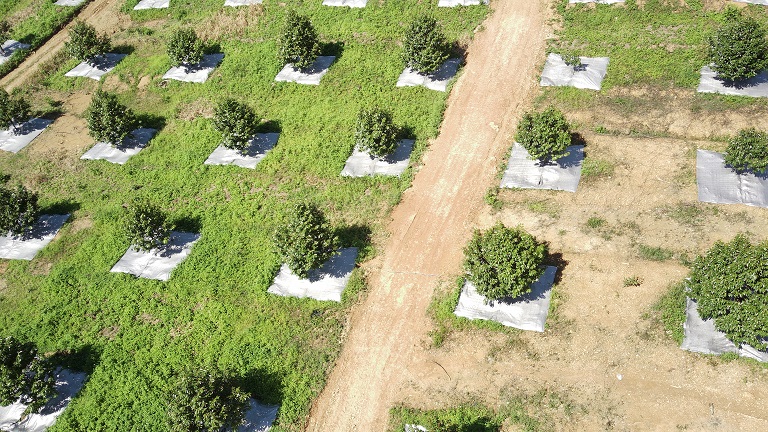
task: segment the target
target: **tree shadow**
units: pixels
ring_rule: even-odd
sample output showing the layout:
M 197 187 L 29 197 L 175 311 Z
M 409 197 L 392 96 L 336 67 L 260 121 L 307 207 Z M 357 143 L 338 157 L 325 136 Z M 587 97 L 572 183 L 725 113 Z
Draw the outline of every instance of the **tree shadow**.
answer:
M 342 247 L 356 247 L 362 250 L 369 246 L 371 242 L 371 239 L 370 239 L 372 232 L 369 226 L 355 224 L 357 225 L 344 226 L 336 229 L 335 232 L 339 239 Z
M 584 136 L 579 132 L 573 131 L 575 132 L 571 132 L 571 144 L 569 145 L 579 145 L 586 146 L 587 142 Z
M 212 42 L 214 43 L 205 43 L 205 46 L 203 50 L 204 54 L 214 54 L 221 53 L 223 52 L 220 43 L 216 42 Z
M 467 47 L 466 45 L 462 44 L 458 41 L 454 41 L 450 46 L 448 52 L 449 54 L 449 58 L 458 58 L 463 62 L 466 57 Z
M 196 216 L 188 217 L 182 217 L 174 220 L 175 229 L 176 231 L 196 233 L 200 233 L 202 228 L 202 222 L 200 217 Z
M 333 42 L 323 43 L 321 49 L 321 56 L 336 56 L 334 62 L 338 62 L 342 57 L 345 46 L 345 41 L 335 41 Z
M 562 278 L 562 273 L 564 269 L 565 269 L 569 262 L 565 260 L 561 252 L 556 252 L 550 253 L 545 258 L 543 264 L 550 266 L 554 266 L 558 269 L 555 275 L 554 284 L 558 284 Z
M 122 54 L 128 55 L 132 54 L 135 50 L 135 47 L 131 45 L 123 44 L 119 45 L 112 46 L 110 50 L 110 53 Z
M 95 368 L 99 361 L 102 353 L 100 349 L 91 344 L 86 344 L 79 347 L 71 349 L 56 352 L 50 358 L 52 363 L 73 371 L 79 371 L 91 374 Z
M 166 119 L 167 118 L 153 114 L 144 113 L 136 115 L 137 123 L 139 127 L 143 127 L 156 129 L 158 132 L 164 128 L 166 124 Z
M 415 128 L 411 125 L 405 124 L 397 128 L 397 140 L 406 139 L 416 139 Z
M 282 133 L 282 128 L 280 120 L 265 120 L 260 123 L 257 127 L 257 133 Z
M 80 204 L 76 202 L 69 200 L 62 200 L 50 204 L 44 208 L 41 208 L 41 214 L 71 214 L 75 211 L 79 210 Z
M 258 369 L 248 372 L 243 376 L 239 377 L 234 380 L 236 384 L 249 393 L 261 403 L 273 405 L 281 405 L 283 398 L 283 379 L 284 377 L 273 372 L 262 369 Z

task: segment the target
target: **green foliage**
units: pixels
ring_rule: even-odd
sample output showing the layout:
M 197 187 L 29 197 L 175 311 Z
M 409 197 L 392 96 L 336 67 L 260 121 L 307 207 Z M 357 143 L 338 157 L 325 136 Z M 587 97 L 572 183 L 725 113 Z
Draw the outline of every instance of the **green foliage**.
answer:
M 312 66 L 312 65 L 320 53 L 320 46 L 317 32 L 308 18 L 298 14 L 293 10 L 289 10 L 286 16 L 285 22 L 282 29 L 279 42 L 278 57 L 281 63 L 286 64 L 291 63 L 295 69 L 305 70 Z
M 391 422 L 394 431 L 403 431 L 406 424 L 423 426 L 427 431 L 454 432 L 499 432 L 504 416 L 493 412 L 490 408 L 479 405 L 464 405 L 445 409 L 424 411 L 400 407 L 391 411 Z
M 562 112 L 552 106 L 539 113 L 526 113 L 518 124 L 515 138 L 528 152 L 533 159 L 539 160 L 543 165 L 568 155 L 567 148 L 571 144 L 570 127 Z
M 681 344 L 684 338 L 684 323 L 686 319 L 686 289 L 684 283 L 678 283 L 671 286 L 669 290 L 654 304 L 653 309 L 655 315 L 654 319 L 662 325 L 665 331 L 677 344 Z
M 0 187 L 0 234 L 3 235 L 10 232 L 13 236 L 20 236 L 26 233 L 33 227 L 39 216 L 38 198 L 36 194 L 31 192 L 21 185 L 18 185 L 14 188 Z
M 248 395 L 238 387 L 219 370 L 197 369 L 185 372 L 175 384 L 168 400 L 168 421 L 171 431 L 185 432 L 190 431 L 218 431 L 224 428 L 234 428 L 242 424 L 245 411 L 248 405 Z
M 98 56 L 105 54 L 111 49 L 111 43 L 109 37 L 105 35 L 99 35 L 96 31 L 94 27 L 82 21 L 77 21 L 69 31 L 70 41 L 65 42 L 65 48 L 71 57 L 77 60 L 87 62 L 92 65 L 97 64 Z
M 725 154 L 724 160 L 726 164 L 733 168 L 736 172 L 741 173 L 750 170 L 754 172 L 761 172 L 768 168 L 768 133 L 751 128 L 740 130 L 736 136 L 730 139 Z
M 87 124 L 89 129 L 89 134 L 98 141 L 106 142 L 116 146 L 121 145 L 126 136 L 132 132 L 136 126 L 136 120 L 132 111 L 124 105 L 119 102 L 116 95 L 99 90 L 97 90 L 94 94 L 86 115 Z
M 397 129 L 393 122 L 391 114 L 376 107 L 377 108 L 363 109 L 358 114 L 355 131 L 355 142 L 357 147 L 362 151 L 366 151 L 376 157 L 384 157 L 392 153 L 396 150 L 398 145 L 397 136 Z
M 125 227 L 126 235 L 131 244 L 136 250 L 147 251 L 168 244 L 173 226 L 168 220 L 166 214 L 157 206 L 145 200 L 135 200 L 128 208 L 125 223 Z
M 756 20 L 741 15 L 736 9 L 731 7 L 725 11 L 725 22 L 709 40 L 708 52 L 709 60 L 715 64 L 713 68 L 719 78 L 729 81 L 739 81 L 756 76 L 768 63 L 768 41 L 764 30 Z
M 581 68 L 582 64 L 580 57 L 576 54 L 572 52 L 566 52 L 568 51 L 560 53 L 562 59 L 566 65 L 571 66 L 575 69 Z
M 643 281 L 643 279 L 637 276 L 630 276 L 632 277 L 628 277 L 624 278 L 623 282 L 623 286 L 626 287 L 637 287 L 641 285 Z
M 643 259 L 651 261 L 665 261 L 672 258 L 673 252 L 669 250 L 662 247 L 654 247 L 643 244 L 639 244 L 638 247 L 639 256 Z
M 216 107 L 213 120 L 214 127 L 223 135 L 223 145 L 228 148 L 237 150 L 242 153 L 246 152 L 250 145 L 251 140 L 256 133 L 259 120 L 252 108 L 233 99 L 226 99 Z
M 610 177 L 612 176 L 615 170 L 615 166 L 612 162 L 600 159 L 588 157 L 583 160 L 581 174 L 581 181 L 590 181 Z
M 333 233 L 322 211 L 313 204 L 301 203 L 295 205 L 287 221 L 276 230 L 273 237 L 276 252 L 293 273 L 301 278 L 308 278 L 308 272 L 319 267 L 336 252 L 339 246 L 338 238 Z
M 28 120 L 31 115 L 31 109 L 30 105 L 23 96 L 10 96 L 4 89 L 0 89 L 0 129 L 12 128 L 14 134 L 18 134 L 21 130 L 21 126 Z
M 467 277 L 475 286 L 478 292 L 490 301 L 506 298 L 515 298 L 531 292 L 531 284 L 537 280 L 543 272 L 542 263 L 547 253 L 547 246 L 536 241 L 536 239 L 521 228 L 508 228 L 499 223 L 486 232 L 475 231 L 473 237 L 465 249 L 464 269 L 467 273 Z
M 593 217 L 595 216 L 588 218 L 587 222 L 587 226 L 590 228 L 595 229 L 599 228 L 605 225 L 606 224 L 606 220 L 599 217 Z
M 0 45 L 1 45 L 10 38 L 11 30 L 12 28 L 9 22 L 5 20 L 0 20 Z M 5 51 L 0 46 L 0 52 L 5 56 Z
M 198 37 L 194 30 L 190 28 L 180 28 L 172 34 L 167 45 L 167 52 L 172 66 L 177 67 L 183 65 L 188 71 L 193 66 L 201 62 L 203 58 L 203 43 Z
M 48 399 L 53 396 L 55 381 L 52 366 L 49 361 L 40 355 L 34 344 L 30 343 L 22 343 L 13 337 L 9 336 L 0 340 L 0 406 L 8 405 L 20 400 L 21 403 L 29 405 L 24 413 L 34 413 L 44 406 Z
M 768 338 L 768 242 L 752 245 L 744 235 L 738 235 L 728 243 L 718 242 L 704 255 L 697 257 L 692 267 L 688 284 L 689 295 L 697 301 L 699 314 L 704 319 L 713 318 L 717 328 L 736 344 L 748 344 L 759 349 L 765 349 L 767 345 L 763 339 Z
M 405 66 L 423 74 L 428 74 L 436 71 L 449 57 L 449 47 L 441 28 L 436 19 L 427 15 L 423 15 L 412 21 L 405 33 L 403 41 L 403 59 Z

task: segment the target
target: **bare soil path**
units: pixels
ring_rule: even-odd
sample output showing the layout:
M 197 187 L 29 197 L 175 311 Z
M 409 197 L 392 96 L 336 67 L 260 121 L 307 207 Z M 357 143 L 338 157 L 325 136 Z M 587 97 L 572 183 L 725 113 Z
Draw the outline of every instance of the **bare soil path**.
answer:
M 399 391 L 411 377 L 410 366 L 421 363 L 424 355 L 422 343 L 432 325 L 426 313 L 438 281 L 460 269 L 463 246 L 467 240 L 483 203 L 483 196 L 493 181 L 499 158 L 509 145 L 507 133 L 511 120 L 518 118 L 521 107 L 528 105 L 536 87 L 534 79 L 537 64 L 543 56 L 546 35 L 547 3 L 522 0 L 505 0 L 492 3 L 493 12 L 471 44 L 463 73 L 452 91 L 440 133 L 424 157 L 424 165 L 415 177 L 413 184 L 393 212 L 389 229 L 391 233 L 380 259 L 369 267 L 369 292 L 364 302 L 354 308 L 345 345 L 325 388 L 313 406 L 308 425 L 308 431 L 380 431 L 386 428 L 389 408 L 399 399 Z

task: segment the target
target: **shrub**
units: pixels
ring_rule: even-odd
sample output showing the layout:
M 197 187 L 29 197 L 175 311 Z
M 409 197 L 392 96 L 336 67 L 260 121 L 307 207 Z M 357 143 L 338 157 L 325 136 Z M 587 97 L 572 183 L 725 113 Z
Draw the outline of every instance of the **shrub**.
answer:
M 766 67 L 768 56 L 768 43 L 765 36 L 765 31 L 758 22 L 751 18 L 742 16 L 736 9 L 728 8 L 725 14 L 725 23 L 709 38 L 708 55 L 709 59 L 714 65 L 714 69 L 719 78 L 729 81 L 739 81 L 753 77 Z
M 397 148 L 398 144 L 396 135 L 398 130 L 393 123 L 392 118 L 390 114 L 378 108 L 373 108 L 369 109 L 363 109 L 359 112 L 356 124 L 355 137 L 356 145 L 363 151 L 367 151 L 374 156 L 379 157 L 384 157 L 394 152 Z
M 109 38 L 105 35 L 98 35 L 95 28 L 81 21 L 77 21 L 69 31 L 70 41 L 65 43 L 65 49 L 71 57 L 77 60 L 87 62 L 92 65 L 96 63 L 96 59 L 101 55 L 107 53 L 111 48 L 111 44 Z
M 542 263 L 547 253 L 547 246 L 536 241 L 536 239 L 521 228 L 508 228 L 499 223 L 492 228 L 484 232 L 476 230 L 465 250 L 464 268 L 467 273 L 467 279 L 473 283 L 479 293 L 491 301 L 503 298 L 515 298 L 529 293 L 532 289 L 531 284 L 537 280 L 543 272 Z
M 320 54 L 320 46 L 318 36 L 316 31 L 308 18 L 297 14 L 294 10 L 289 10 L 286 16 L 286 20 L 282 30 L 279 44 L 278 57 L 282 64 L 286 64 L 291 63 L 295 69 L 305 70 L 311 66 Z
M 0 234 L 10 233 L 15 236 L 20 236 L 32 229 L 39 216 L 38 198 L 36 194 L 31 192 L 21 185 L 17 185 L 15 189 L 0 187 Z
M 136 120 L 132 111 L 118 101 L 117 96 L 97 89 L 94 95 L 86 115 L 87 123 L 89 130 L 89 134 L 97 140 L 109 143 L 113 145 L 120 145 L 128 134 L 132 132 L 136 125 Z
M 125 224 L 127 237 L 131 244 L 136 250 L 143 251 L 147 251 L 168 244 L 173 226 L 167 219 L 166 215 L 160 208 L 155 205 L 143 200 L 136 200 L 128 208 L 127 218 Z
M 232 99 L 226 99 L 216 107 L 213 122 L 214 126 L 223 136 L 223 145 L 228 148 L 237 150 L 242 153 L 249 148 L 251 140 L 256 133 L 258 123 L 258 119 L 255 113 L 248 105 L 240 103 Z
M 23 343 L 10 336 L 0 340 L 0 406 L 9 405 L 18 401 L 29 406 L 24 413 L 31 413 L 39 411 L 54 393 L 55 380 L 52 366 L 48 360 L 38 354 L 37 348 L 31 343 Z
M 574 69 L 578 69 L 582 67 L 581 57 L 571 52 L 564 52 L 560 54 L 562 59 L 566 65 L 573 67 Z
M 187 371 L 181 376 L 171 392 L 168 402 L 167 413 L 168 423 L 172 431 L 220 431 L 226 428 L 233 429 L 242 424 L 245 411 L 248 405 L 248 395 L 223 375 L 221 371 L 202 369 L 193 371 Z
M 518 124 L 515 138 L 528 152 L 533 159 L 539 160 L 543 165 L 552 161 L 568 155 L 567 148 L 571 144 L 570 126 L 561 111 L 551 107 L 540 113 L 526 113 Z
M 437 70 L 449 57 L 449 47 L 445 37 L 438 23 L 434 18 L 425 15 L 417 18 L 411 23 L 405 33 L 403 43 L 404 48 L 403 53 L 403 60 L 406 66 L 422 74 L 428 74 Z
M 704 319 L 714 318 L 716 328 L 725 333 L 730 340 L 737 344 L 748 344 L 759 349 L 766 349 L 766 343 L 761 339 L 768 338 L 768 242 L 753 246 L 744 235 L 738 235 L 728 243 L 718 242 L 704 255 L 697 257 L 693 264 L 688 285 L 690 297 L 696 299 L 700 316 Z
M 167 46 L 167 50 L 172 66 L 177 67 L 183 65 L 188 72 L 192 66 L 201 62 L 203 58 L 203 43 L 198 37 L 194 30 L 189 28 L 181 28 L 172 34 Z
M 732 167 L 735 171 L 740 173 L 749 170 L 756 172 L 760 172 L 768 168 L 768 133 L 751 129 L 740 130 L 736 136 L 730 139 L 726 151 L 724 160 L 726 164 Z
M 320 267 L 326 260 L 336 253 L 338 246 L 338 238 L 333 234 L 323 213 L 314 204 L 299 203 L 293 209 L 286 223 L 277 229 L 273 238 L 277 252 L 283 262 L 287 264 L 291 271 L 302 279 L 308 277 L 309 270 Z
M 29 103 L 21 96 L 12 97 L 4 90 L 0 88 L 0 129 L 5 129 L 12 128 L 13 134 L 18 134 L 21 130 L 22 125 L 28 120 L 31 115 L 31 108 Z
M 0 52 L 3 56 L 6 54 L 4 49 L 2 48 L 2 44 L 10 38 L 11 29 L 11 25 L 5 20 L 0 20 Z

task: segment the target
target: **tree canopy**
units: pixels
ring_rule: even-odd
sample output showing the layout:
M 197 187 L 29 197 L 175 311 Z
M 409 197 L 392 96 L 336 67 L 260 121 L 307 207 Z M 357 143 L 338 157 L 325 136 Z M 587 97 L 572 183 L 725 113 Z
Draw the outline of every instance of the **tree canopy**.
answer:
M 709 39 L 708 54 L 710 62 L 714 64 L 713 68 L 719 78 L 729 81 L 739 81 L 754 77 L 768 65 L 768 42 L 766 38 L 765 30 L 756 20 L 744 16 L 736 9 L 731 7 L 727 9 L 724 15 L 724 23 Z
M 571 142 L 570 126 L 562 112 L 552 106 L 541 112 L 537 113 L 527 112 L 518 124 L 515 140 L 525 148 L 533 159 L 539 160 L 543 165 L 568 155 L 567 148 Z
M 286 222 L 276 230 L 273 238 L 278 255 L 294 274 L 302 278 L 308 277 L 308 272 L 319 267 L 329 258 L 336 253 L 339 244 L 338 239 L 332 231 L 322 211 L 312 204 L 306 203 L 299 203 L 294 206 Z
M 403 59 L 405 66 L 423 74 L 428 74 L 437 71 L 440 67 L 449 57 L 449 46 L 437 20 L 430 16 L 426 15 L 422 15 L 411 22 L 405 33 L 403 43 Z

